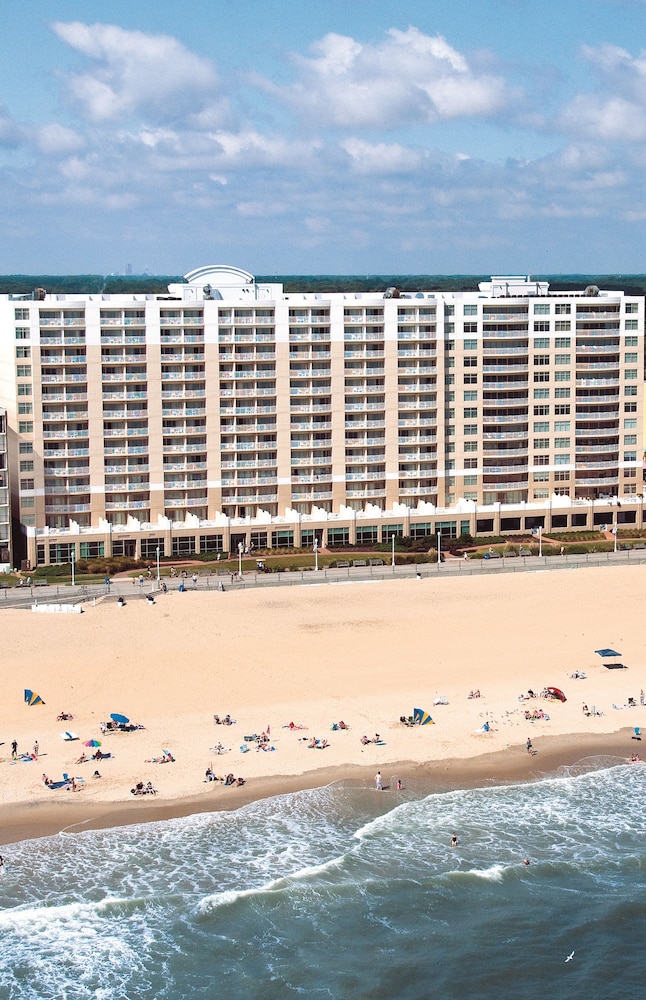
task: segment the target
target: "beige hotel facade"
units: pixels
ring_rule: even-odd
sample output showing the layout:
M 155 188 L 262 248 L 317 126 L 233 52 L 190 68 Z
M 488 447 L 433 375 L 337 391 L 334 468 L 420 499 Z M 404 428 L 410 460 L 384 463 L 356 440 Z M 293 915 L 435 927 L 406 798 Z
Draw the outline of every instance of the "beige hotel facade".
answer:
M 165 294 L 52 294 L 39 289 L 29 296 L 0 295 L 0 406 L 5 409 L 6 471 L 14 528 L 12 563 L 25 558 L 31 567 L 112 554 L 154 559 L 156 554 L 177 559 L 198 552 L 237 552 L 239 543 L 257 548 L 388 542 L 393 535 L 485 535 L 643 523 L 643 467 L 644 299 L 594 287 L 562 292 L 522 276 L 495 277 L 466 293 L 402 289 L 330 294 L 288 292 L 232 266 L 206 266 L 192 271 Z

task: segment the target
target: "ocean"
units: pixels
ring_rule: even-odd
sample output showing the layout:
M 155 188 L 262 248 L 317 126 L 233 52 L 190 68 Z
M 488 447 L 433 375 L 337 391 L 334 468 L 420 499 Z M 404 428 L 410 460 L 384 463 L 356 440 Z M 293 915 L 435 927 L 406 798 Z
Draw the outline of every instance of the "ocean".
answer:
M 617 759 L 595 758 L 534 782 L 454 791 L 396 790 L 397 775 L 383 772 L 385 791 L 341 783 L 258 802 L 236 811 L 22 842 L 4 847 L 5 869 L 0 881 L 1 1000 L 112 1000 L 206 998 L 286 998 L 444 1000 L 546 998 L 641 1000 L 646 993 L 646 850 L 644 808 L 646 765 L 617 765 Z

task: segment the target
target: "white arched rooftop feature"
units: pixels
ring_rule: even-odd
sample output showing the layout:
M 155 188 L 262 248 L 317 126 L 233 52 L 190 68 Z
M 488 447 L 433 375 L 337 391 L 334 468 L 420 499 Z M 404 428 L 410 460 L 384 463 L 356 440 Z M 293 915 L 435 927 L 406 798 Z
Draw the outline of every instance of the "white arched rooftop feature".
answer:
M 255 283 L 255 276 L 239 268 L 227 265 L 207 265 L 194 269 L 183 276 L 190 285 L 202 285 L 209 284 L 216 288 L 228 288 L 239 287 Z

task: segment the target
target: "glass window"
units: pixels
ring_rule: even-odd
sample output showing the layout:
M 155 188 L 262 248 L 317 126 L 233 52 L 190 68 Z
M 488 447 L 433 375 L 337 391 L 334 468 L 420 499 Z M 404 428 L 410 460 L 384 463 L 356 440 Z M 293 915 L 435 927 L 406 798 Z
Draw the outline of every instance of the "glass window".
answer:
M 556 404 L 554 409 L 555 415 L 565 415 L 570 414 L 570 404 Z
M 32 375 L 32 369 L 31 365 L 20 364 L 16 366 L 16 373 L 17 377 L 25 377 L 30 378 Z M 637 360 L 636 354 L 634 360 Z M 628 356 L 625 358 L 628 359 Z
M 478 378 L 477 373 L 464 373 L 463 378 L 463 382 L 466 386 L 466 384 L 477 384 Z
M 534 372 L 533 378 L 534 382 L 550 382 L 550 373 L 546 371 L 540 371 L 538 372 Z
M 556 454 L 554 457 L 554 464 L 570 464 L 570 454 Z
M 627 451 L 629 452 L 624 452 L 623 459 L 625 461 L 636 461 L 636 451 Z
M 571 325 L 570 321 L 560 321 L 556 320 L 555 323 L 555 332 L 563 332 L 571 330 Z M 568 344 L 563 344 L 562 346 L 570 347 L 569 338 L 565 338 L 568 340 Z M 559 346 L 558 341 L 556 344 L 557 348 Z M 563 338 L 557 338 L 557 340 Z
M 464 344 L 464 350 L 477 350 L 478 342 L 476 339 L 465 339 Z
M 565 371 L 555 371 L 555 381 L 558 382 L 570 381 L 570 371 L 569 370 Z
M 478 458 L 464 458 L 464 469 L 476 469 L 478 464 Z
M 466 321 L 463 326 L 464 333 L 477 333 L 478 329 L 478 323 L 466 323 Z
M 20 473 L 27 472 L 34 472 L 34 464 L 33 460 L 20 460 Z
M 470 474 L 464 476 L 464 486 L 478 486 L 478 476 Z
M 550 311 L 550 303 L 535 303 L 534 306 L 534 311 L 533 309 L 535 315 L 549 315 Z
M 463 393 L 463 399 L 465 402 L 472 401 L 477 401 L 477 397 L 478 395 L 477 391 L 471 390 L 465 390 Z
M 18 402 L 18 415 L 27 415 L 33 413 L 33 404 L 30 402 Z
M 33 449 L 34 447 L 32 442 L 19 442 L 19 454 L 33 454 Z
M 624 434 L 624 445 L 637 445 L 637 436 L 632 434 Z
M 18 383 L 17 390 L 17 396 L 32 396 L 32 387 L 30 383 Z
M 535 350 L 549 349 L 550 345 L 550 341 L 549 338 L 534 338 L 533 346 Z M 545 364 L 549 363 L 549 358 L 545 361 L 541 361 L 537 362 L 535 358 L 534 364 L 535 363 Z
M 624 363 L 629 364 L 633 364 L 638 362 L 638 356 L 637 352 L 627 352 L 624 357 Z
M 545 404 L 538 405 L 534 405 L 533 412 L 535 416 L 544 416 L 550 414 L 550 406 Z
M 19 421 L 18 428 L 20 434 L 28 434 L 33 433 L 33 421 Z
M 570 437 L 555 437 L 555 447 L 560 449 L 561 448 L 570 448 Z
M 549 389 L 541 388 L 535 388 L 533 391 L 533 399 L 545 399 L 549 398 Z
M 533 448 L 536 450 L 544 450 L 549 449 L 549 438 L 535 438 L 533 441 Z
M 637 391 L 637 386 L 624 386 L 624 394 L 627 396 L 637 396 L 638 392 Z
M 464 307 L 463 314 L 466 316 L 477 316 L 477 304 L 465 304 Z
M 625 319 L 625 330 L 638 330 L 638 319 Z
M 624 429 L 628 429 L 637 428 L 637 422 L 636 418 L 625 418 L 623 422 Z
M 555 313 L 558 315 L 569 315 L 571 312 L 571 303 L 559 303 L 555 305 Z
M 534 433 L 549 433 L 549 421 L 535 421 L 533 425 L 533 429 Z
M 625 378 L 628 380 L 637 380 L 638 376 L 638 369 L 625 369 Z
M 533 325 L 534 332 L 549 332 L 550 328 L 550 324 L 549 321 L 535 321 Z
M 20 480 L 20 490 L 34 490 L 34 478 L 25 478 Z
M 477 435 L 478 431 L 478 424 L 468 424 L 464 426 L 464 436 L 470 436 Z
M 31 347 L 26 345 L 17 345 L 15 350 L 16 358 L 20 358 L 22 359 L 31 357 Z
M 21 340 L 30 339 L 30 328 L 17 327 L 15 332 L 15 336 L 16 340 Z
M 570 398 L 570 388 L 555 388 L 555 398 Z
M 638 347 L 638 337 L 634 336 L 625 336 L 625 347 Z M 27 347 L 26 350 L 30 350 Z M 17 347 L 17 352 L 19 349 Z
M 29 320 L 29 308 L 15 308 L 14 315 L 15 321 L 22 321 Z
M 568 419 L 568 421 L 555 421 L 554 426 L 554 432 L 570 432 L 571 423 Z
M 625 302 L 625 311 L 627 314 L 638 313 L 638 302 Z
M 476 407 L 465 407 L 463 415 L 465 419 L 474 419 L 478 417 L 478 412 Z
M 570 354 L 555 354 L 555 364 L 570 364 Z
M 534 355 L 534 366 L 546 366 L 550 364 L 550 359 L 549 355 Z
M 477 367 L 478 361 L 477 357 L 468 356 L 463 358 L 463 364 L 465 368 L 470 367 Z
M 555 339 L 555 346 L 557 349 L 562 348 L 569 348 L 571 343 L 571 337 L 559 337 Z

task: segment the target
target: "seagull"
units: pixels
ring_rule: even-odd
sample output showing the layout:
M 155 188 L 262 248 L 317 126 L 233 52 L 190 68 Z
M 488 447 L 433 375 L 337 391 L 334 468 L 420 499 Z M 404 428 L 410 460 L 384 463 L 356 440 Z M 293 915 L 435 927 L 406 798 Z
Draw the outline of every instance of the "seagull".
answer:
M 565 963 L 572 961 L 575 953 L 573 950 L 566 958 L 565 961 Z

